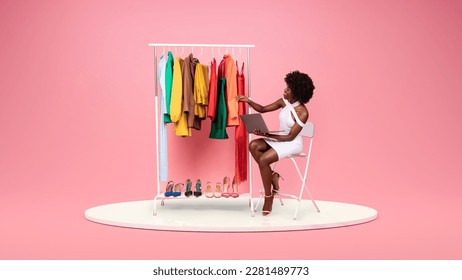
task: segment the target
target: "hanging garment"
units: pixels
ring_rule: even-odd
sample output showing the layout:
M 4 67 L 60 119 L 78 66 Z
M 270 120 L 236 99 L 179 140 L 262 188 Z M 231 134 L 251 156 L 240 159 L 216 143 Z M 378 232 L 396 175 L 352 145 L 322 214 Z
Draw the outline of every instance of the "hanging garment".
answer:
M 173 55 L 169 50 L 167 61 L 165 75 L 165 93 L 166 109 L 166 113 L 164 113 L 164 117 L 163 119 L 165 123 L 171 123 L 170 113 L 171 93 L 172 89 L 173 77 L 173 68 L 174 60 Z
M 182 70 L 184 61 L 180 58 L 176 58 L 174 62 L 172 92 L 171 96 L 170 113 L 171 120 L 175 123 L 174 128 L 177 136 L 191 136 L 191 131 L 187 124 L 187 117 L 183 110 L 183 89 Z
M 208 65 L 198 64 L 196 66 L 194 82 L 194 102 L 195 100 L 194 113 L 195 118 L 194 121 L 194 127 L 201 128 L 201 121 L 206 118 L 206 108 L 208 104 L 208 98 L 209 76 Z
M 195 67 L 199 62 L 196 57 L 194 59 L 192 52 L 184 61 L 184 67 L 182 68 L 183 82 L 183 111 L 187 116 L 187 121 L 188 127 L 196 129 L 200 129 L 196 123 L 195 125 L 194 118 L 195 120 L 194 113 L 194 108 L 195 104 L 194 97 L 194 85 Z
M 215 118 L 212 122 L 211 127 L 211 131 L 208 138 L 217 139 L 229 139 L 226 131 L 227 113 L 225 96 L 226 86 L 226 78 L 219 78 L 218 81 L 217 102 Z
M 248 134 L 242 121 L 240 117 L 239 118 L 239 124 L 236 128 L 235 133 L 235 175 L 236 181 L 239 185 L 239 183 L 247 180 L 248 166 Z M 245 96 L 245 87 L 244 66 L 243 62 L 240 74 L 239 71 L 238 64 L 236 60 L 237 76 L 237 94 L 240 95 Z M 238 102 L 238 112 L 239 116 L 244 114 L 246 114 L 246 102 Z
M 235 126 L 239 125 L 238 107 L 237 94 L 237 81 L 236 79 L 237 75 L 237 71 L 235 63 L 231 55 L 224 55 L 224 59 L 226 64 L 226 69 L 225 74 L 227 87 L 226 94 L 227 107 L 228 111 L 227 120 L 227 126 Z
M 220 62 L 218 69 L 217 78 L 218 79 L 217 86 L 217 103 L 216 107 L 215 118 L 212 122 L 211 127 L 211 131 L 208 138 L 219 139 L 229 139 L 226 130 L 227 116 L 226 93 L 226 79 L 225 77 L 226 63 L 224 59 Z
M 160 120 L 159 143 L 159 175 L 160 181 L 166 181 L 168 176 L 168 166 L 167 145 L 168 141 L 167 140 L 167 134 L 166 123 Z M 165 81 L 166 67 L 167 61 L 164 54 L 162 54 L 158 65 L 158 77 L 157 77 L 160 87 L 161 92 L 160 93 L 160 104 L 161 108 L 160 112 L 159 119 L 162 120 L 165 113 L 166 113 L 165 90 Z
M 278 141 L 274 139 L 270 138 L 263 138 L 276 152 L 279 160 L 293 154 L 298 154 L 302 152 L 303 146 L 303 140 L 301 135 L 299 134 L 291 141 Z M 280 131 L 287 135 L 292 127 L 295 125 L 295 122 L 303 127 L 304 124 L 299 118 L 295 111 L 294 107 L 298 106 L 301 103 L 298 101 L 291 104 L 285 99 L 283 99 L 285 106 L 280 112 L 279 116 L 280 124 Z
M 209 100 L 207 111 L 207 117 L 208 117 L 213 121 L 215 117 L 217 98 L 217 67 L 215 58 L 213 58 L 210 68 L 210 78 L 209 83 L 208 102 Z

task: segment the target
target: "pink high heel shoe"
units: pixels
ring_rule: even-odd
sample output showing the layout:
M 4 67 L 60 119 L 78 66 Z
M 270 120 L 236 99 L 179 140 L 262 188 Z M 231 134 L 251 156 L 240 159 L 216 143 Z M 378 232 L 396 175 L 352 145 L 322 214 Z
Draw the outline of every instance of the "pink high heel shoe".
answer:
M 265 202 L 263 206 L 262 212 L 262 216 L 266 216 L 270 215 L 272 211 L 272 206 L 274 197 L 271 193 L 271 195 L 265 195 Z M 268 208 L 271 210 L 264 210 L 267 203 L 267 199 L 269 200 L 270 197 L 271 199 L 270 207 L 268 207 L 265 209 L 269 209 Z
M 220 198 L 222 195 L 222 184 L 221 182 L 217 182 L 214 194 L 215 199 L 216 198 Z
M 223 191 L 222 196 L 226 198 L 229 198 L 231 195 L 232 191 L 232 187 L 230 183 L 230 178 L 226 176 L 223 180 Z
M 274 195 L 278 195 L 279 193 L 280 188 L 279 183 L 279 179 L 285 180 L 283 179 L 278 172 L 273 172 L 272 177 L 272 187 L 273 185 L 272 194 Z
M 210 182 L 207 182 L 206 185 L 206 187 L 204 192 L 206 197 L 209 198 L 213 198 L 214 196 L 213 189 L 212 191 L 212 186 Z
M 233 177 L 232 190 L 233 188 L 231 195 L 231 197 L 235 198 L 239 197 L 238 188 L 238 186 L 236 182 L 235 177 Z

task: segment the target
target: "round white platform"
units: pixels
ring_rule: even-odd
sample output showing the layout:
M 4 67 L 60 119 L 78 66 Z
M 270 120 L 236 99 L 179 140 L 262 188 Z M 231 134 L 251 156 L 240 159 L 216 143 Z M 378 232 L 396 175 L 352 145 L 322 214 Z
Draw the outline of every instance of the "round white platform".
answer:
M 265 217 L 261 216 L 261 206 L 252 218 L 248 199 L 244 198 L 193 198 L 191 199 L 175 199 L 165 200 L 165 205 L 161 206 L 158 200 L 157 205 L 157 215 L 153 216 L 153 200 L 125 202 L 99 206 L 85 210 L 85 216 L 88 220 L 104 224 L 124 227 L 159 230 L 211 232 L 248 232 L 305 230 L 338 227 L 359 224 L 374 220 L 377 216 L 377 210 L 364 206 L 338 202 L 316 201 L 321 212 L 317 212 L 310 200 L 302 200 L 297 220 L 293 219 L 297 201 L 293 199 L 284 199 L 284 206 L 275 199 L 271 215 Z M 258 198 L 253 200 L 258 203 Z

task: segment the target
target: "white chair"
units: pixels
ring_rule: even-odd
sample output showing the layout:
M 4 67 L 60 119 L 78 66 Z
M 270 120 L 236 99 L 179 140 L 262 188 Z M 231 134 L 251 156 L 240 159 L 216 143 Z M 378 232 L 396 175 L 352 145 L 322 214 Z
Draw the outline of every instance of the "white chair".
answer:
M 296 221 L 302 199 L 303 191 L 305 190 L 317 211 L 320 212 L 320 210 L 308 189 L 306 182 L 307 178 L 308 169 L 310 161 L 314 132 L 314 124 L 311 122 L 307 122 L 304 126 L 300 134 L 303 138 L 304 142 L 304 147 L 306 151 L 299 154 L 295 154 L 288 157 L 293 163 L 301 181 L 301 185 L 300 190 L 298 195 L 291 194 L 287 193 L 282 193 L 280 192 L 274 197 L 279 199 L 282 206 L 284 203 L 281 197 L 287 197 L 292 198 L 297 200 L 297 204 L 293 218 Z M 295 159 L 297 157 L 306 158 L 305 168 L 303 174 L 300 170 L 299 165 Z M 258 204 L 260 204 L 264 194 L 264 191 L 260 191 L 260 199 Z M 275 171 L 276 163 L 273 168 Z

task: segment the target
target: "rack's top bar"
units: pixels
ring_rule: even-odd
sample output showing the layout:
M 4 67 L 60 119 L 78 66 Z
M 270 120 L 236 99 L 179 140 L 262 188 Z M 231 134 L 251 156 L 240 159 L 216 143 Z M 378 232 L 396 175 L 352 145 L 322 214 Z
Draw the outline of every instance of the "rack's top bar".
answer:
M 254 45 L 250 45 L 246 44 L 240 45 L 242 44 L 181 44 L 163 43 L 149 43 L 149 46 L 152 47 L 162 46 L 179 47 L 239 47 L 252 48 L 256 46 Z

